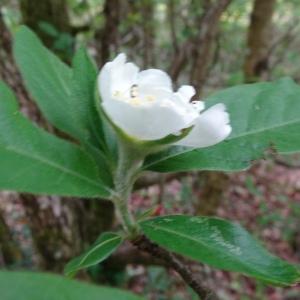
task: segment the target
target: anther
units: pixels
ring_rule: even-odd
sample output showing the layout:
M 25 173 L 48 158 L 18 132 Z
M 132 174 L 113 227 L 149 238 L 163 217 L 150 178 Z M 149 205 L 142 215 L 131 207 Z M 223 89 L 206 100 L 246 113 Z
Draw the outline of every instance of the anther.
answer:
M 133 84 L 131 87 L 130 91 L 130 95 L 132 98 L 136 98 L 138 95 L 138 86 L 137 84 Z

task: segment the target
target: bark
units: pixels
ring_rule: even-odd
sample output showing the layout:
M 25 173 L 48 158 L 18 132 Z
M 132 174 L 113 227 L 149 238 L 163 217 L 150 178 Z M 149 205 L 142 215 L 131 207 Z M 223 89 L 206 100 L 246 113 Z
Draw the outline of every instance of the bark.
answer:
M 29 101 L 29 96 L 21 82 L 21 77 L 19 73 L 14 64 L 14 60 L 12 54 L 12 44 L 10 32 L 9 32 L 4 23 L 2 16 L 0 11 L 0 33 L 1 31 L 0 40 L 0 79 L 6 82 L 15 92 L 20 102 L 22 108 L 22 112 L 27 116 L 32 116 L 34 121 L 41 123 L 41 117 L 36 106 L 33 102 Z
M 114 210 L 112 208 L 112 203 L 107 201 L 96 199 L 92 200 L 90 199 L 62 198 L 54 196 L 46 197 L 38 197 L 26 194 L 21 196 L 21 200 L 26 212 L 27 217 L 30 219 L 30 226 L 37 251 L 43 259 L 43 269 L 53 271 L 61 272 L 66 262 L 83 251 L 89 245 L 94 242 L 100 233 L 110 229 L 112 224 Z
M 269 52 L 271 39 L 272 27 L 272 18 L 275 8 L 276 0 L 255 0 L 254 2 L 253 9 L 251 15 L 251 19 L 248 31 L 247 42 L 247 54 L 245 59 L 244 68 L 244 74 L 246 82 L 253 82 L 258 80 L 259 78 L 264 79 L 264 73 L 268 70 L 269 60 Z
M 176 9 L 175 0 L 168 0 L 168 16 L 170 27 L 170 33 L 172 42 L 172 46 L 174 50 L 175 55 L 177 54 L 179 49 L 177 36 L 176 31 Z
M 64 0 L 46 0 L 40 1 L 24 0 L 20 0 L 20 7 L 24 24 L 28 26 L 39 35 L 43 42 L 48 48 L 52 48 L 53 38 L 43 30 L 41 28 L 41 22 L 45 22 L 52 25 L 55 28 L 63 32 L 71 32 L 70 19 L 69 21 L 67 2 Z
M 222 196 L 228 186 L 229 182 L 229 178 L 226 174 L 219 172 L 205 172 L 199 176 L 203 177 L 204 184 L 202 188 L 197 186 L 198 180 L 195 182 L 196 184 L 194 187 L 196 191 L 200 191 L 199 196 L 199 200 L 197 204 L 196 210 L 199 215 L 211 216 L 215 215 L 217 210 L 220 205 L 222 200 Z
M 96 44 L 97 51 L 101 55 L 97 54 L 101 64 L 102 65 L 109 60 L 111 52 L 117 52 L 119 45 L 119 33 L 118 28 L 120 21 L 120 4 L 121 6 L 120 0 L 106 0 L 104 6 L 103 14 L 104 14 L 105 21 L 104 25 L 102 29 L 96 32 L 95 36 L 96 40 L 101 41 Z
M 3 217 L 3 212 L 0 211 L 0 267 L 3 268 L 13 264 L 20 261 L 21 259 L 21 254 L 17 246 L 14 241 L 10 230 L 5 221 Z
M 153 1 L 149 0 L 144 0 L 140 3 L 141 7 L 141 12 L 142 20 L 141 24 L 143 32 L 143 67 L 144 69 L 155 66 L 155 55 L 154 51 L 155 41 L 155 36 L 154 5 Z

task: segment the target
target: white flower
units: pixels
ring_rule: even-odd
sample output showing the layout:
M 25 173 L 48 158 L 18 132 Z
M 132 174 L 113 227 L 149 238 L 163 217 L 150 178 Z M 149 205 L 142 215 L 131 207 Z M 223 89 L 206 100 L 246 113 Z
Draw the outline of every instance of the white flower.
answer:
M 105 112 L 112 122 L 130 136 L 140 140 L 148 141 L 161 139 L 171 134 L 180 136 L 181 130 L 194 126 L 187 136 L 175 143 L 177 145 L 193 147 L 207 147 L 220 142 L 226 138 L 231 132 L 231 127 L 229 124 L 229 116 L 223 104 L 217 104 L 202 113 L 200 113 L 204 108 L 204 102 L 200 101 L 189 102 L 195 93 L 193 86 L 183 85 L 177 92 L 173 92 L 171 78 L 164 72 L 157 69 L 150 69 L 142 71 L 133 63 L 126 63 L 126 58 L 125 54 L 119 54 L 114 60 L 105 64 L 98 77 L 98 86 L 102 101 L 102 106 Z

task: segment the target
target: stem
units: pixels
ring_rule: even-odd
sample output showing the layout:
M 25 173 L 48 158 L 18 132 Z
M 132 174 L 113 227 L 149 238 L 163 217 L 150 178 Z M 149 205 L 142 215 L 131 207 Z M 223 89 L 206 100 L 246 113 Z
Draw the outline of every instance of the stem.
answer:
M 138 230 L 137 225 L 132 214 L 131 213 L 128 206 L 128 202 L 135 180 L 136 180 L 138 171 L 143 161 L 143 155 L 139 152 L 138 152 L 123 141 L 119 141 L 119 151 L 118 164 L 115 176 L 115 190 L 116 192 L 113 198 L 116 207 L 116 211 L 119 218 L 123 226 L 125 231 L 131 236 L 135 236 Z
M 178 259 L 174 254 L 152 242 L 146 237 L 143 235 L 131 241 L 137 248 L 150 254 L 154 257 L 160 259 L 165 262 L 167 266 L 175 270 L 182 278 L 185 282 L 187 284 L 194 290 L 201 300 L 218 300 L 217 296 L 201 284 L 194 276 L 191 270 Z
M 117 200 L 115 197 L 114 201 L 116 209 L 117 214 L 123 226 L 125 231 L 130 234 L 135 234 L 136 230 L 137 232 L 136 223 L 134 219 L 133 216 L 129 210 L 127 203 L 126 204 L 125 199 L 118 198 Z

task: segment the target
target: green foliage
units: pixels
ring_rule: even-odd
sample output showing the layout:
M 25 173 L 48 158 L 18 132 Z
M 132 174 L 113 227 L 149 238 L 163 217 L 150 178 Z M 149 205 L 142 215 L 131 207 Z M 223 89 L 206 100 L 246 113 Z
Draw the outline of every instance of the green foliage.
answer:
M 1 299 L 6 300 L 14 300 L 18 299 L 35 300 L 80 300 L 84 299 L 95 300 L 114 300 L 118 299 L 127 300 L 142 300 L 142 298 L 128 292 L 106 287 L 96 286 L 67 279 L 59 276 L 41 273 L 9 272 L 0 271 L 0 281 Z
M 77 126 L 82 128 L 79 139 L 83 142 L 87 142 L 103 149 L 105 148 L 103 139 L 102 124 L 98 113 L 96 107 L 94 96 L 95 83 L 97 75 L 97 71 L 96 67 L 88 55 L 85 49 L 80 48 L 74 56 L 72 65 L 73 69 L 73 73 L 71 93 L 71 97 L 72 104 L 69 108 L 71 113 L 76 121 Z
M 101 177 L 110 187 L 112 184 L 112 178 L 111 178 L 109 161 L 105 157 L 105 155 L 110 156 L 109 151 L 106 146 L 103 125 L 96 107 L 95 93 L 94 92 L 97 75 L 97 71 L 96 67 L 86 51 L 87 50 L 80 48 L 74 56 L 72 67 L 73 65 L 73 73 L 71 95 L 70 97 L 72 102 L 70 109 L 73 116 L 77 124 L 81 126 L 81 130 L 78 134 L 78 136 L 83 145 L 91 154 L 95 158 L 95 162 L 98 164 L 101 171 Z
M 44 116 L 56 127 L 72 136 L 77 138 L 80 132 L 80 125 L 74 117 L 71 110 L 72 104 L 70 96 L 72 87 L 72 70 L 60 60 L 52 53 L 43 46 L 37 36 L 27 28 L 22 26 L 17 32 L 15 36 L 14 51 L 15 58 L 24 80 L 27 88 L 43 113 Z
M 300 271 L 294 266 L 270 254 L 239 225 L 218 218 L 202 217 L 193 217 L 181 215 L 174 215 L 155 218 L 140 223 L 142 229 L 148 238 L 160 245 L 170 250 L 198 261 L 221 269 L 243 273 L 244 274 L 274 285 L 290 285 L 300 281 Z
M 47 22 L 42 21 L 40 22 L 39 23 L 39 29 L 41 30 L 48 35 L 54 38 L 58 38 L 56 37 L 60 34 L 59 33 L 55 27 L 51 24 Z
M 106 259 L 109 255 L 115 251 L 122 242 L 122 237 L 115 233 L 103 233 L 90 248 L 78 257 L 70 261 L 66 266 L 64 272 L 66 275 L 71 276 L 75 275 L 77 271 L 97 264 Z
M 36 35 L 23 25 L 17 32 L 15 36 L 14 52 L 15 58 L 25 81 L 26 86 L 44 115 L 54 126 L 80 141 L 85 148 L 90 152 L 99 166 L 101 179 L 110 187 L 112 182 L 107 161 L 103 153 L 105 147 L 103 141 L 102 124 L 95 107 L 94 88 L 97 74 L 97 70 L 87 54 L 82 48 L 76 54 L 73 61 L 73 70 L 66 65 L 48 50 L 44 47 Z
M 233 132 L 226 141 L 211 147 L 194 150 L 190 148 L 180 147 L 173 147 L 168 151 L 154 155 L 147 160 L 144 168 L 161 172 L 171 172 L 193 170 L 210 170 L 233 171 L 242 170 L 248 168 L 253 160 L 263 157 L 265 151 L 269 149 L 282 153 L 291 153 L 300 151 L 300 138 L 299 134 L 300 130 L 300 87 L 290 79 L 283 79 L 272 83 L 259 83 L 247 85 L 242 85 L 226 89 L 215 94 L 208 98 L 206 103 L 208 107 L 219 102 L 223 102 L 226 106 L 230 116 Z
M 98 171 L 91 158 L 77 146 L 51 135 L 42 129 L 33 124 L 24 117 L 18 110 L 18 106 L 15 98 L 13 94 L 6 85 L 0 82 L 0 163 L 1 167 L 0 178 L 0 183 L 1 189 L 5 189 L 40 194 L 55 194 L 73 196 L 91 197 L 102 196 L 108 196 L 109 194 L 102 184 L 98 174 Z

